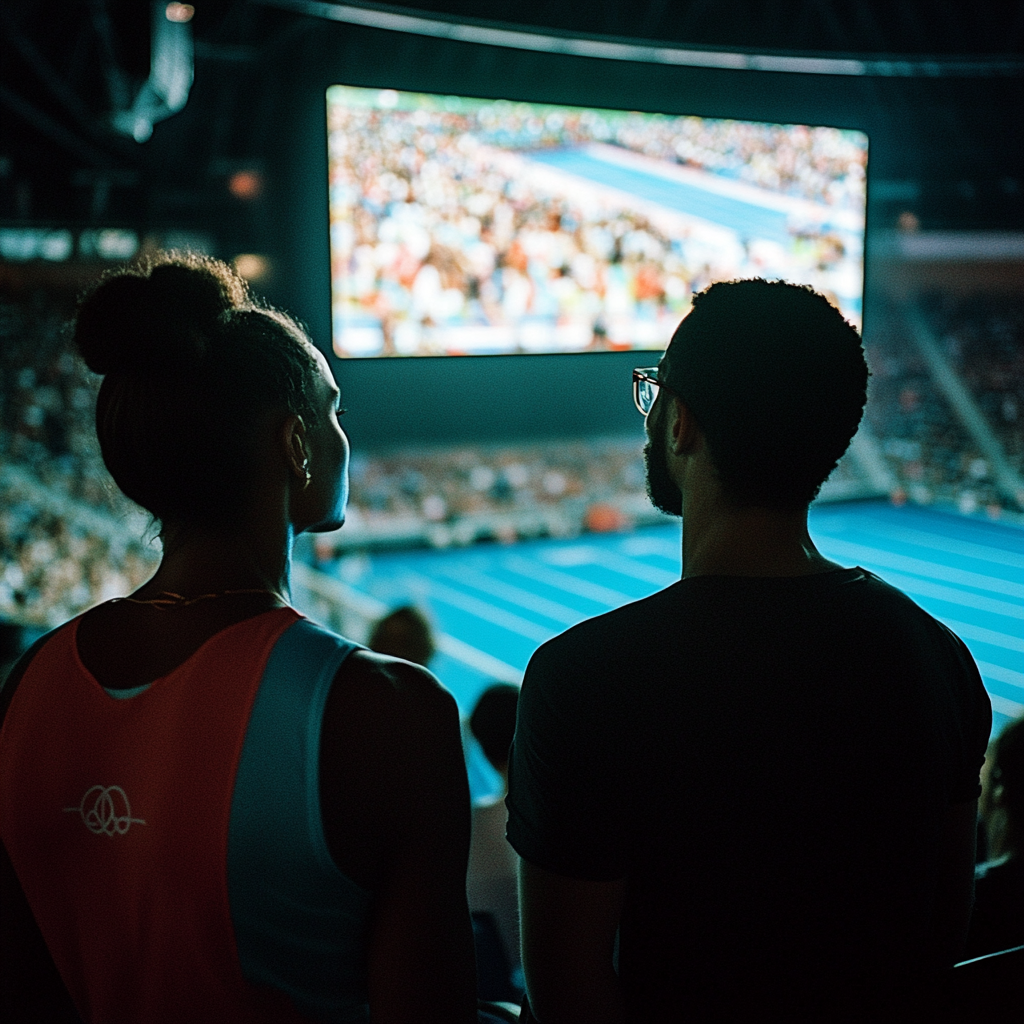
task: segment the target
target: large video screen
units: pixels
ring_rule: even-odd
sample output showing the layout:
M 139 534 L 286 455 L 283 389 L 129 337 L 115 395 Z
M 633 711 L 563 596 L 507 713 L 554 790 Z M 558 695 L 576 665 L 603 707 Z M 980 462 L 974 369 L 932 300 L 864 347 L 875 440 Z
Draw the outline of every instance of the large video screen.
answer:
M 859 327 L 862 301 L 867 137 L 859 131 L 413 93 L 335 85 L 327 90 L 333 346 L 339 357 L 427 356 L 663 349 L 695 293 L 714 281 L 758 276 L 809 284 L 826 295 Z

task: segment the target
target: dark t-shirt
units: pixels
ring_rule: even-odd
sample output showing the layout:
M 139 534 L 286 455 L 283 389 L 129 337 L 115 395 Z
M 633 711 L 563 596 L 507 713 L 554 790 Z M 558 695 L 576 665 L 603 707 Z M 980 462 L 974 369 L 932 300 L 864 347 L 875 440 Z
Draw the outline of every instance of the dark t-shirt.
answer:
M 657 594 L 576 626 L 538 649 L 524 678 L 510 766 L 508 838 L 523 859 L 562 875 L 595 880 L 627 879 L 627 895 L 620 931 L 620 975 L 633 1017 L 672 1018 L 688 1005 L 721 1005 L 735 996 L 737 978 L 803 976 L 828 986 L 833 980 L 912 961 L 925 944 L 931 918 L 937 836 L 948 804 L 975 799 L 991 721 L 990 703 L 972 659 L 961 640 L 902 594 L 865 570 L 855 568 L 789 578 L 698 577 L 682 580 Z

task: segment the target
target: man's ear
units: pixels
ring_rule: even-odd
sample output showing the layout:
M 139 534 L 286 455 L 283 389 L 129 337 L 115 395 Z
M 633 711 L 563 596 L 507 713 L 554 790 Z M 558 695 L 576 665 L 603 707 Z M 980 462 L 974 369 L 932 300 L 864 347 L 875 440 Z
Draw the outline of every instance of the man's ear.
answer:
M 283 425 L 281 435 L 285 456 L 290 472 L 302 481 L 306 480 L 309 474 L 308 453 L 305 424 L 300 416 L 293 414 L 287 417 Z
M 672 454 L 678 456 L 692 453 L 699 445 L 701 438 L 700 430 L 692 413 L 687 405 L 677 396 L 673 395 L 669 413 L 668 432 L 668 443 Z

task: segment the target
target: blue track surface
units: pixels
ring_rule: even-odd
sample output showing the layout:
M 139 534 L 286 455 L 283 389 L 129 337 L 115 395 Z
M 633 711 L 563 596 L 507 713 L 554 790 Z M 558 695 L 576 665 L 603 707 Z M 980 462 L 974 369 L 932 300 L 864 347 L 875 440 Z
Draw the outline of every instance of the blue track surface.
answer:
M 598 184 L 607 185 L 670 209 L 706 220 L 733 230 L 743 239 L 759 238 L 776 241 L 788 247 L 792 239 L 787 229 L 787 215 L 782 212 L 707 191 L 700 188 L 610 163 L 576 149 L 557 149 L 531 152 L 528 156 L 532 161 L 550 166 Z
M 538 645 L 578 621 L 655 592 L 680 578 L 679 527 L 667 524 L 626 535 L 588 536 L 574 541 L 537 541 L 509 547 L 485 546 L 441 552 L 412 552 L 372 556 L 359 579 L 349 580 L 359 590 L 391 605 L 411 600 L 426 606 L 439 630 L 521 672 Z M 871 502 L 816 507 L 811 512 L 811 532 L 822 553 L 842 564 L 863 566 L 909 594 L 917 603 L 953 629 L 971 649 L 993 701 L 994 733 L 1024 709 L 1024 529 L 931 511 Z M 431 667 L 452 691 L 465 714 L 493 677 L 466 659 L 440 653 Z

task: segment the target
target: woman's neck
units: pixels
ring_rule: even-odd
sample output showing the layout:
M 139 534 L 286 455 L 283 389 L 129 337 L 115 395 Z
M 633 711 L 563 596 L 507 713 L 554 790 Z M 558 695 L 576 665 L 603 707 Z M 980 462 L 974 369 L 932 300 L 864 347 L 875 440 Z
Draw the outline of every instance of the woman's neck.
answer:
M 286 601 L 289 595 L 290 559 L 292 536 L 290 528 L 275 530 L 247 530 L 224 534 L 183 527 L 164 529 L 164 552 L 158 572 L 135 595 L 141 597 L 150 597 L 162 592 L 168 592 L 188 598 L 232 590 L 265 590 Z

